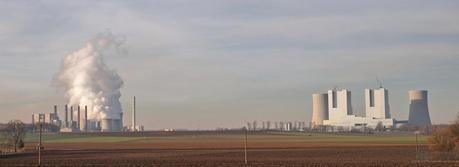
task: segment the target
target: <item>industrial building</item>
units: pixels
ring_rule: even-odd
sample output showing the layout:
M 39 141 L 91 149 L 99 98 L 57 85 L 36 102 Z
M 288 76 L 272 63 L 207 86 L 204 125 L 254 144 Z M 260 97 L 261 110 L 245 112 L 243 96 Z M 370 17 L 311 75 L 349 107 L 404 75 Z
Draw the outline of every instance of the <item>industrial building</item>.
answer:
M 320 126 L 325 126 L 340 127 L 345 130 L 349 130 L 360 127 L 376 128 L 380 123 L 383 127 L 390 128 L 403 121 L 398 121 L 392 118 L 391 117 L 388 90 L 382 87 L 376 89 L 365 89 L 365 117 L 356 116 L 353 112 L 351 97 L 351 92 L 345 89 L 339 90 L 329 90 L 327 94 L 322 93 L 314 94 L 312 95 L 313 105 L 313 110 L 312 114 L 311 127 L 316 128 Z M 430 125 L 430 120 L 427 103 L 427 91 L 409 91 L 410 103 L 410 115 L 408 124 L 415 125 Z
M 32 125 L 34 126 L 40 123 L 43 123 L 58 126 L 56 127 L 60 127 L 61 126 L 61 122 L 58 115 L 57 110 L 57 106 L 54 106 L 54 111 L 49 113 L 36 113 L 32 114 Z M 35 127 L 34 128 L 35 130 Z
M 60 120 L 57 109 L 57 104 L 54 107 L 54 112 L 50 113 L 46 113 L 32 114 L 32 123 L 35 125 L 39 123 L 46 123 L 58 126 L 61 132 L 112 132 L 121 131 L 123 127 L 122 118 L 122 112 L 120 115 L 120 119 L 88 119 L 88 107 L 84 105 L 84 109 L 79 106 L 75 106 L 77 107 L 65 105 L 64 108 L 64 120 Z

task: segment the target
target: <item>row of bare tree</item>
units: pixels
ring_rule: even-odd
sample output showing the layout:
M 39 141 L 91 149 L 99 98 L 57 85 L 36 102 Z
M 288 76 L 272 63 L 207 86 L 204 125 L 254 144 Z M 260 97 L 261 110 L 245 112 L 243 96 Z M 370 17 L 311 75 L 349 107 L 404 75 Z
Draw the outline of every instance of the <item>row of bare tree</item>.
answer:
M 18 152 L 16 151 L 24 147 L 24 140 L 27 129 L 26 125 L 22 122 L 19 120 L 11 120 L 4 126 L 0 129 L 0 131 L 3 137 L 2 138 L 4 139 L 3 144 L 9 146 L 14 147 L 14 152 Z
M 459 116 L 454 123 L 444 128 L 443 128 L 436 130 L 428 140 L 429 144 L 429 148 L 431 151 L 450 152 L 459 152 Z

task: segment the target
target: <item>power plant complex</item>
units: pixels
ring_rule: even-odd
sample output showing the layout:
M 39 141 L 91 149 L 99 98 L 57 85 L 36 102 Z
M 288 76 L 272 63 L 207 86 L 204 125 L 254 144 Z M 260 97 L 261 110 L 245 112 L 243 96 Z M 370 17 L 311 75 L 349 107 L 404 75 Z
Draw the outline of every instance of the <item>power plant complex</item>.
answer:
M 68 105 L 64 105 L 64 120 L 60 120 L 57 109 L 57 105 L 54 105 L 54 113 L 36 114 L 32 114 L 32 120 L 33 124 L 44 123 L 55 125 L 59 127 L 61 132 L 112 132 L 121 131 L 123 127 L 122 112 L 120 115 L 120 119 L 88 119 L 88 107 L 84 105 L 84 110 L 82 111 L 80 106 L 75 106 L 77 107 L 72 106 L 68 107 Z
M 317 93 L 312 95 L 312 118 L 310 128 L 315 129 L 323 127 L 337 127 L 343 130 L 349 130 L 363 128 L 377 128 L 378 126 L 384 128 L 394 128 L 402 125 L 425 126 L 431 124 L 428 106 L 428 94 L 426 90 L 413 90 L 408 92 L 409 98 L 409 116 L 408 120 L 397 120 L 392 118 L 389 100 L 389 91 L 385 88 L 381 87 L 377 89 L 365 89 L 364 92 L 365 97 L 364 102 L 365 116 L 357 116 L 354 112 L 352 105 L 351 91 L 344 89 L 338 90 L 336 89 L 330 90 L 326 93 Z M 87 117 L 91 110 L 88 110 L 88 106 L 71 106 L 65 105 L 63 113 L 64 119 L 60 119 L 57 105 L 54 105 L 54 112 L 48 113 L 32 114 L 32 122 L 35 126 L 38 123 L 45 123 L 59 127 L 61 132 L 98 132 L 143 131 L 143 126 L 137 124 L 136 115 L 136 99 L 134 95 L 132 103 L 132 124 L 123 128 L 123 112 L 119 113 L 119 117 L 103 118 L 101 119 L 91 118 Z M 270 121 L 262 122 L 262 127 L 258 129 L 256 120 L 252 123 L 248 122 L 247 126 L 248 130 L 272 130 L 289 131 L 294 130 L 299 131 L 303 131 L 305 127 L 304 122 L 275 122 L 273 128 Z
M 382 126 L 386 128 L 391 128 L 397 126 L 397 124 L 406 124 L 420 126 L 427 125 L 431 125 L 431 122 L 428 109 L 427 94 L 427 90 L 417 90 L 409 91 L 409 102 L 410 106 L 409 113 L 409 117 L 408 121 L 399 121 L 391 117 L 388 90 L 382 87 L 375 89 L 365 89 L 365 117 L 356 116 L 353 111 L 351 97 L 351 92 L 345 89 L 339 90 L 334 89 L 324 93 L 312 94 L 313 108 L 311 126 L 312 128 L 316 128 L 322 126 L 340 127 L 346 130 L 362 127 L 375 128 L 378 126 Z
M 63 120 L 60 119 L 57 105 L 54 105 L 54 111 L 50 113 L 44 113 L 32 114 L 32 124 L 35 125 L 42 123 L 57 126 L 61 132 L 108 132 L 131 131 L 143 131 L 143 125 L 136 124 L 136 117 L 135 100 L 135 96 L 133 99 L 132 125 L 127 127 L 123 127 L 123 113 L 121 112 L 118 118 L 101 118 L 103 119 L 88 118 L 88 113 L 91 112 L 88 108 L 88 106 L 80 107 L 82 106 L 71 106 L 65 105 L 64 110 L 62 114 L 64 118 Z

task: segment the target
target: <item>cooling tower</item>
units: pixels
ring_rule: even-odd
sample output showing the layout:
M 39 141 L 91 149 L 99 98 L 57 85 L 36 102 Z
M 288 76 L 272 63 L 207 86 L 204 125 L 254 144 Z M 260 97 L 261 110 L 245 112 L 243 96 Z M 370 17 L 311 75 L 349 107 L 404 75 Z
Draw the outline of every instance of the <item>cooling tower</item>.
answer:
M 120 131 L 122 127 L 121 128 L 122 124 L 120 119 L 102 119 L 100 124 L 101 128 L 101 132 L 113 132 Z
M 431 125 L 431 122 L 429 114 L 428 105 L 428 95 L 426 90 L 411 90 L 413 91 L 409 91 L 409 104 L 410 102 L 409 111 L 409 117 L 408 124 L 415 125 Z
M 86 131 L 93 132 L 101 131 L 100 130 L 100 122 L 96 121 L 98 120 L 92 119 L 88 119 L 86 122 Z
M 329 115 L 328 114 L 328 94 L 314 94 L 312 95 L 313 101 L 313 107 L 312 120 L 311 122 L 313 127 L 315 127 L 323 124 L 323 120 L 328 120 Z
M 112 131 L 121 131 L 122 127 L 122 123 L 121 119 L 113 119 L 112 122 L 113 120 L 112 125 Z
M 102 119 L 100 124 L 101 128 L 101 131 L 104 132 L 110 132 L 112 131 L 113 123 L 112 119 Z

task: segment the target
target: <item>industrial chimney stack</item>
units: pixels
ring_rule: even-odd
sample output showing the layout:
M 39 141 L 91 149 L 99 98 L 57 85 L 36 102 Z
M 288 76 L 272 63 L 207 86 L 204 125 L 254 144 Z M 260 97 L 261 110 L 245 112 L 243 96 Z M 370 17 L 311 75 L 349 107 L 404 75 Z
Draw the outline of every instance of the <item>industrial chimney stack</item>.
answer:
M 68 120 L 68 107 L 69 106 L 65 105 L 65 127 L 69 128 L 67 127 L 69 127 Z
M 87 106 L 85 105 L 84 120 L 84 131 L 87 131 L 88 130 L 87 126 L 88 128 L 87 122 L 88 124 L 87 111 Z
M 73 106 L 71 106 L 70 109 L 70 128 L 73 129 L 74 128 L 73 123 Z
M 133 111 L 132 120 L 133 124 L 132 122 L 133 126 L 132 124 L 133 128 L 132 126 L 133 130 L 132 128 L 133 131 L 137 131 L 136 126 L 136 99 L 134 95 L 133 100 Z
M 79 129 L 80 129 L 80 122 L 81 124 L 80 115 L 80 107 L 78 104 L 77 111 L 77 123 L 76 128 Z
M 57 105 L 54 105 L 54 113 L 57 118 Z

